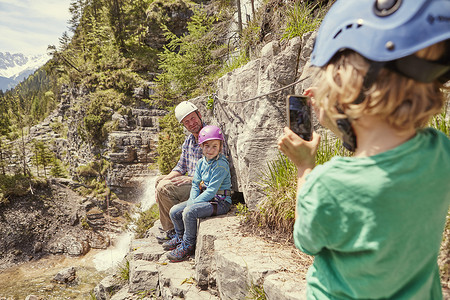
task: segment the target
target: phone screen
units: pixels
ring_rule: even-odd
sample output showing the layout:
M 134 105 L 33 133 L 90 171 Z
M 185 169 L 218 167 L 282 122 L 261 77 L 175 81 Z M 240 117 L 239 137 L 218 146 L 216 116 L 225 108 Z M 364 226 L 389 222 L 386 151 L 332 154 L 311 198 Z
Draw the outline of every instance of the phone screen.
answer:
M 288 124 L 289 128 L 295 133 L 303 139 L 308 141 L 312 140 L 312 134 L 313 128 L 311 114 L 311 108 L 309 98 L 305 96 L 288 95 L 286 103 Z

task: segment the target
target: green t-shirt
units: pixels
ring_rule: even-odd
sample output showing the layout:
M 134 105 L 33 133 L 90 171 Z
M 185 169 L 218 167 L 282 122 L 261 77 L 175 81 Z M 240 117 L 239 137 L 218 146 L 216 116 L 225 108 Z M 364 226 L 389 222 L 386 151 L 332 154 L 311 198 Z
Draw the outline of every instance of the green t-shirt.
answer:
M 304 252 L 315 256 L 314 264 L 310 267 L 307 277 L 308 286 L 307 293 L 309 299 L 442 299 L 437 260 L 447 213 L 450 203 L 450 140 L 439 131 L 429 128 L 419 131 L 413 138 L 396 148 L 374 156 L 362 158 L 350 158 L 336 157 L 323 165 L 317 166 L 307 177 L 297 199 L 298 216 L 294 228 L 295 245 Z

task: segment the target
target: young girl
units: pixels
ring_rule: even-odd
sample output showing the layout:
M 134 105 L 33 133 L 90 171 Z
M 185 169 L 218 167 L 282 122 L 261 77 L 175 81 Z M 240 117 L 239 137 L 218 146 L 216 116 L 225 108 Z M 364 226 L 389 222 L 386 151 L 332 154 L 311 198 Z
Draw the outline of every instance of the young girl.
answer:
M 298 170 L 298 189 L 294 235 L 295 245 L 302 251 L 316 257 L 307 274 L 307 299 L 442 299 L 442 294 L 437 259 L 450 201 L 450 139 L 438 130 L 424 127 L 432 116 L 440 111 L 443 105 L 442 83 L 449 79 L 450 1 L 435 0 L 391 1 L 360 0 L 356 1 L 338 0 L 327 14 L 318 33 L 310 63 L 319 68 L 315 76 L 315 88 L 308 91 L 313 98 L 321 123 L 327 124 L 344 140 L 346 147 L 355 151 L 354 157 L 336 157 L 324 164 L 315 167 L 315 157 L 320 137 L 315 133 L 312 142 L 305 141 L 286 128 L 278 146 L 295 164 Z
M 165 250 L 174 250 L 167 254 L 167 256 L 171 262 L 177 262 L 186 259 L 189 255 L 193 253 L 196 243 L 197 229 L 197 219 L 218 215 L 225 214 L 230 210 L 231 202 L 230 194 L 231 182 L 229 164 L 226 158 L 222 153 L 222 149 L 224 141 L 224 137 L 221 130 L 216 126 L 205 126 L 199 133 L 198 142 L 202 149 L 203 156 L 197 163 L 191 189 L 189 200 L 171 207 L 169 215 L 174 225 L 176 236 L 162 245 Z

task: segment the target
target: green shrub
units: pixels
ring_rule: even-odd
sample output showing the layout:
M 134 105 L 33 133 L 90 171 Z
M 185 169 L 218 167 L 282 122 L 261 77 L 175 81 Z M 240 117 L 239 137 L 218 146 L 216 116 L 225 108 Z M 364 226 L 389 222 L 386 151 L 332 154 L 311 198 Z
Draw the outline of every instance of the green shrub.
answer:
M 247 219 L 249 216 L 250 211 L 246 205 L 242 203 L 237 203 L 236 206 L 236 210 L 237 210 L 236 214 L 241 218 L 241 221 L 247 221 Z
M 268 227 L 271 230 L 277 230 L 281 234 L 285 235 L 289 239 L 295 219 L 294 211 L 296 199 L 296 193 L 297 171 L 295 165 L 284 155 L 279 153 L 276 159 L 268 163 L 266 168 L 262 174 L 262 182 L 267 199 L 259 204 L 257 219 L 260 226 Z
M 83 229 L 87 229 L 85 230 L 91 229 L 91 227 L 88 222 L 86 217 L 82 217 L 80 221 L 80 223 Z
M 263 190 L 267 197 L 264 201 L 260 202 L 257 211 L 248 212 L 246 207 L 238 207 L 238 213 L 241 217 L 241 222 L 246 223 L 251 227 L 265 228 L 269 232 L 277 232 L 277 239 L 292 240 L 292 235 L 293 227 L 295 220 L 295 211 L 297 188 L 297 170 L 294 164 L 284 155 L 279 153 L 275 160 L 269 162 L 262 173 L 261 182 L 263 186 Z M 326 135 L 320 142 L 316 158 L 316 164 L 322 164 L 329 160 L 336 155 L 347 156 L 352 154 L 344 148 L 339 140 L 334 141 L 328 140 Z
M 244 52 L 240 52 L 238 56 L 231 58 L 228 62 L 223 65 L 221 69 L 218 73 L 218 78 L 223 76 L 229 72 L 230 72 L 244 65 L 249 62 L 250 59 L 248 55 Z
M 244 298 L 247 300 L 266 300 L 267 298 L 263 287 L 252 283 L 249 289 L 248 295 Z
M 88 105 L 83 121 L 82 132 L 78 132 L 87 138 L 89 142 L 92 142 L 98 145 L 102 144 L 106 139 L 109 133 L 117 128 L 117 124 L 113 122 L 110 123 L 113 112 L 121 108 L 124 103 L 127 103 L 128 99 L 124 94 L 111 89 L 99 91 L 90 94 L 91 99 Z
M 25 176 L 22 174 L 8 175 L 4 175 L 0 174 L 0 204 L 4 203 L 8 203 L 9 197 L 14 196 L 23 196 L 28 194 L 32 188 L 39 187 L 44 188 L 47 183 L 47 181 L 43 179 L 33 178 L 34 177 Z
M 86 165 L 82 165 L 78 167 L 76 171 L 79 176 L 86 178 L 98 177 L 100 174 L 98 170 L 98 168 L 96 168 L 96 162 L 93 162 Z
M 68 174 L 68 173 L 61 161 L 62 160 L 56 159 L 53 162 L 53 166 L 50 171 L 50 175 L 54 177 L 61 178 L 66 178 Z
M 128 259 L 125 259 L 119 266 L 119 274 L 120 278 L 123 282 L 127 282 L 128 284 L 130 273 L 130 264 Z
M 179 123 L 175 117 L 174 113 L 171 112 L 159 120 L 160 129 L 158 145 L 157 147 L 158 157 L 157 161 L 159 169 L 162 174 L 167 174 L 175 167 L 178 160 L 181 154 L 181 146 L 184 140 L 185 136 L 183 131 L 183 127 Z
M 154 204 L 151 208 L 143 212 L 139 212 L 139 216 L 138 217 L 134 222 L 135 228 L 134 226 L 133 230 L 135 233 L 135 239 L 139 239 L 144 237 L 147 230 L 149 229 L 154 225 L 155 221 L 159 219 L 159 212 L 158 205 Z
M 67 138 L 68 129 L 67 125 L 64 124 L 60 122 L 54 122 L 50 124 L 50 126 L 54 132 L 61 135 L 61 137 L 66 138 Z
M 151 98 L 159 104 L 164 104 L 173 105 L 175 101 L 180 99 L 180 97 L 190 98 L 195 89 L 205 81 L 209 74 L 213 73 L 217 70 L 219 62 L 212 57 L 212 51 L 217 45 L 215 40 L 216 36 L 211 33 L 215 19 L 214 16 L 209 16 L 202 8 L 195 8 L 194 13 L 187 25 L 188 34 L 182 36 L 178 36 L 170 31 L 167 25 L 161 24 L 167 44 L 164 46 L 164 50 L 158 54 L 159 60 L 159 67 L 163 72 L 156 77 L 157 87 L 155 93 Z

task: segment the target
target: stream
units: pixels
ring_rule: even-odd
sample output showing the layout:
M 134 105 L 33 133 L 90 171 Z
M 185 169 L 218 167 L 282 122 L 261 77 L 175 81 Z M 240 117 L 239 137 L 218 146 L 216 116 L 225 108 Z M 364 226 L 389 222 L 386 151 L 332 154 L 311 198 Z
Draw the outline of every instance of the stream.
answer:
M 107 249 L 103 250 L 91 249 L 84 257 L 71 257 L 63 255 L 54 255 L 19 265 L 5 270 L 0 273 L 0 300 L 5 299 L 23 300 L 29 295 L 35 295 L 44 299 L 93 299 L 91 293 L 96 285 L 112 270 L 118 266 L 128 252 L 129 247 L 133 234 L 130 232 L 125 232 L 116 238 L 113 245 Z M 146 187 L 140 202 L 140 210 L 144 211 L 150 208 L 154 203 L 154 184 L 156 176 L 147 178 Z M 58 272 L 64 269 L 72 266 L 76 268 L 76 272 L 77 278 L 74 284 L 69 285 L 53 283 L 51 281 Z

